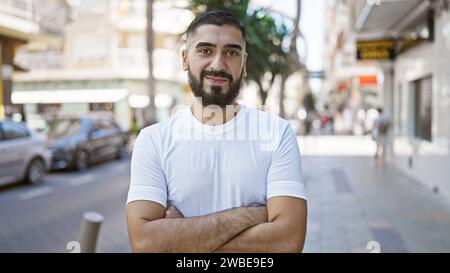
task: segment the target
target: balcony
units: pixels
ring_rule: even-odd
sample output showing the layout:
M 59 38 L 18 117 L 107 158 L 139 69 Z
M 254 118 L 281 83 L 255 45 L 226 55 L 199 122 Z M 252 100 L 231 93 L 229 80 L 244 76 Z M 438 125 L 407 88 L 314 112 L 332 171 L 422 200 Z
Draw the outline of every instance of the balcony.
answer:
M 118 66 L 120 67 L 133 68 L 146 68 L 148 64 L 148 59 L 146 49 L 142 48 L 120 48 L 118 51 Z
M 0 3 L 0 13 L 1 13 L 28 20 L 32 20 L 33 18 L 33 1 L 31 0 L 2 0 Z
M 153 12 L 154 16 L 153 21 L 153 28 L 155 32 L 165 33 L 167 34 L 178 35 L 184 32 L 194 17 L 193 13 L 187 9 L 178 7 L 171 1 L 156 1 L 153 5 Z M 144 32 L 146 28 L 146 0 L 135 0 L 129 2 L 129 6 L 125 7 L 117 6 L 116 10 L 117 26 L 119 30 L 129 32 Z
M 0 2 L 0 34 L 11 37 L 23 40 L 28 40 L 30 35 L 39 33 L 39 27 L 38 23 L 34 21 L 33 0 L 4 0 Z
M 153 54 L 154 71 L 153 73 L 155 78 L 160 80 L 179 81 L 183 81 L 185 77 L 181 67 L 181 59 L 175 50 L 156 48 Z M 148 59 L 146 50 L 143 48 L 120 48 L 118 52 L 118 67 L 127 74 L 133 75 L 146 75 L 148 72 Z
M 51 50 L 53 51 L 37 51 L 39 52 L 21 51 L 17 52 L 14 62 L 19 66 L 29 70 L 44 69 L 58 69 L 64 67 L 64 56 L 62 51 Z

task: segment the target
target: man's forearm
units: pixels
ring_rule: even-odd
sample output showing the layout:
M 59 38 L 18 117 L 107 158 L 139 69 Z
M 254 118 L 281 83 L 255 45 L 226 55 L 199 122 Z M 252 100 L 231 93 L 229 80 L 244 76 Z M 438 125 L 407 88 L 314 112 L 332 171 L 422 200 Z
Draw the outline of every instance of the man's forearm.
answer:
M 267 223 L 263 223 L 255 226 L 243 232 L 226 243 L 213 252 L 224 252 L 228 253 L 237 252 L 301 252 L 303 244 L 301 236 L 298 231 L 293 231 L 291 232 L 283 229 L 281 224 L 276 222 L 271 222 Z
M 134 250 L 141 252 L 210 252 L 224 244 L 243 231 L 248 229 L 254 226 L 267 221 L 267 214 L 262 212 L 266 208 L 244 207 L 229 210 L 209 215 L 190 218 L 168 218 L 151 221 L 147 221 L 142 224 L 139 241 Z
M 257 225 L 243 232 L 222 246 L 215 250 L 215 252 L 301 252 L 305 241 L 307 222 L 307 203 L 305 199 L 282 196 L 277 196 L 269 199 L 267 203 L 268 213 L 268 222 Z

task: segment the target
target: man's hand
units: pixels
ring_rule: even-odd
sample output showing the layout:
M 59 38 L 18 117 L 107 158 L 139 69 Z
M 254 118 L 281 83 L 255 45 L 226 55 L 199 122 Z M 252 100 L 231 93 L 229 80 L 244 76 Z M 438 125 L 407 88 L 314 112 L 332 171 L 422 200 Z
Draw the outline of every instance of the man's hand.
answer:
M 165 212 L 165 218 L 184 218 L 184 215 L 174 206 L 169 204 L 168 207 Z
M 273 197 L 268 200 L 267 208 L 268 212 L 268 221 L 255 226 L 246 230 L 213 252 L 302 252 L 306 234 L 307 218 L 307 203 L 304 199 L 288 197 Z

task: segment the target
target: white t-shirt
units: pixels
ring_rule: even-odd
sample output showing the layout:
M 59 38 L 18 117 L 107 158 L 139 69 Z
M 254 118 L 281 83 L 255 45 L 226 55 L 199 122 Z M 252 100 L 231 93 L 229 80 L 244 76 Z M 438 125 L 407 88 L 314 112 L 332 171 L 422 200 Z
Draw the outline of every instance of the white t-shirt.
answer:
M 288 196 L 306 199 L 304 182 L 302 178 L 300 153 L 295 134 L 287 121 L 270 114 L 242 106 L 235 117 L 225 124 L 215 126 L 205 125 L 196 119 L 188 107 L 166 120 L 141 130 L 135 144 L 131 162 L 131 179 L 127 203 L 138 200 L 147 200 L 156 202 L 166 207 L 169 201 L 186 217 L 200 216 L 232 208 L 255 205 L 266 205 L 268 199 L 275 196 Z

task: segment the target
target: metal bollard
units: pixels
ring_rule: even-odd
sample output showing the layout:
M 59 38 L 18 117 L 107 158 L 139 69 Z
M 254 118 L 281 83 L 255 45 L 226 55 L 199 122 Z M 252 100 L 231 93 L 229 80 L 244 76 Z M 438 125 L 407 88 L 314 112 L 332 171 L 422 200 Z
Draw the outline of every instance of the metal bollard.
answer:
M 95 253 L 97 241 L 97 238 L 99 233 L 100 227 L 104 219 L 102 215 L 96 212 L 91 211 L 89 212 L 84 212 L 83 219 L 81 224 L 80 237 L 81 253 Z

